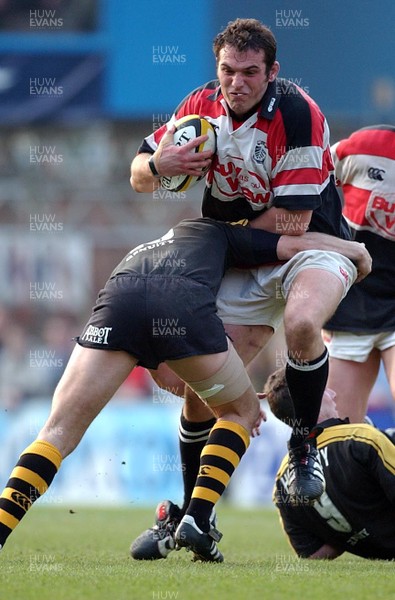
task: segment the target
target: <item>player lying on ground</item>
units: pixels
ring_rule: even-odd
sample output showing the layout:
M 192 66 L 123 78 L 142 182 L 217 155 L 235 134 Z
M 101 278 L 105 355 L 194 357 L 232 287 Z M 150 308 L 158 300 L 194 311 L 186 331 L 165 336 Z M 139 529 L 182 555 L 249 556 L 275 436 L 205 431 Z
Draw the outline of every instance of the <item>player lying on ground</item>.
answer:
M 333 559 L 345 552 L 372 559 L 395 559 L 395 450 L 393 432 L 381 432 L 369 424 L 349 424 L 349 420 L 339 420 L 335 399 L 336 393 L 328 388 L 324 392 L 319 419 L 317 445 L 326 480 L 326 490 L 319 500 L 310 505 L 291 506 L 289 502 L 289 472 L 288 457 L 285 457 L 277 474 L 274 492 L 274 500 L 279 512 L 284 530 L 292 546 L 300 557 L 314 559 Z M 285 378 L 284 369 L 279 369 L 268 379 L 264 391 L 273 414 L 286 423 L 292 425 L 293 415 L 292 404 Z
M 217 547 L 220 535 L 210 524 L 212 509 L 226 487 L 233 472 L 249 444 L 249 438 L 261 420 L 260 405 L 241 360 L 228 341 L 221 321 L 216 313 L 215 296 L 226 268 L 235 265 L 243 266 L 288 259 L 301 249 L 315 246 L 310 235 L 297 239 L 256 230 L 246 227 L 199 219 L 181 222 L 161 238 L 134 248 L 117 266 L 99 295 L 91 316 L 73 352 L 63 375 L 55 391 L 50 416 L 36 439 L 22 454 L 0 498 L 0 545 L 4 546 L 5 541 L 35 500 L 47 490 L 64 458 L 74 450 L 91 422 L 104 407 L 136 365 L 155 368 L 164 360 L 208 405 L 219 420 L 212 429 L 201 459 L 202 471 L 196 483 L 194 495 L 175 535 L 178 545 L 191 548 L 200 559 L 220 562 L 223 558 Z M 350 242 L 345 249 L 358 264 L 362 277 L 370 271 L 370 256 L 362 245 Z M 159 335 L 157 322 L 177 323 L 176 330 L 166 335 Z

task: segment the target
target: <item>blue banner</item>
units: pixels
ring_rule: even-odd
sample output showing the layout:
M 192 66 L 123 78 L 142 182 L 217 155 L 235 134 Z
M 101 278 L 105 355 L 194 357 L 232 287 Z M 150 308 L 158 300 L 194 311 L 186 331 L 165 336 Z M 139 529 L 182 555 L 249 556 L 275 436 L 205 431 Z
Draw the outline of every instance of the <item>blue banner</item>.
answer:
M 66 504 L 70 509 L 79 504 L 100 505 L 126 505 L 131 506 L 154 505 L 166 497 L 180 504 L 183 496 L 182 473 L 178 444 L 178 422 L 181 403 L 151 405 L 148 401 L 139 403 L 120 402 L 111 404 L 95 419 L 76 450 L 65 459 L 50 489 L 38 502 L 47 505 Z M 274 477 L 286 449 L 286 440 L 289 434 L 289 429 L 269 415 L 268 422 L 261 427 L 261 436 L 251 440 L 251 445 L 234 475 L 227 492 L 227 500 L 243 506 L 253 506 L 270 503 Z M 32 401 L 12 416 L 2 411 L 0 415 L 0 437 L 2 441 L 0 473 L 0 486 L 4 486 L 20 454 L 36 437 L 48 415 L 50 403 Z

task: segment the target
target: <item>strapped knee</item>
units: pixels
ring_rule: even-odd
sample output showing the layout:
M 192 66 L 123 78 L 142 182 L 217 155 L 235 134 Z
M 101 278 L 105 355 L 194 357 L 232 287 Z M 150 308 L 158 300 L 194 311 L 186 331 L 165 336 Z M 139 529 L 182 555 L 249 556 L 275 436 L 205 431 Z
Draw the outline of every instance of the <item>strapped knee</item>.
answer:
M 186 382 L 208 406 L 213 407 L 232 402 L 238 398 L 252 385 L 249 377 L 240 358 L 231 344 L 230 344 L 225 362 L 219 370 L 212 376 L 205 380 L 194 382 Z

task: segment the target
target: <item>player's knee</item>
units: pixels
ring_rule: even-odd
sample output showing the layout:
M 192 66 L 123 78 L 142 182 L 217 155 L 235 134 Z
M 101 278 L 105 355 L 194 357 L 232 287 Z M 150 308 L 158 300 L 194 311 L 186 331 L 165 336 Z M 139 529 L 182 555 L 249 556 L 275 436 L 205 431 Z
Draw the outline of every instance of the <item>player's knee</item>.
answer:
M 230 345 L 225 362 L 219 370 L 213 375 L 207 379 L 195 382 L 188 382 L 188 384 L 205 403 L 212 408 L 218 406 L 231 402 L 241 397 L 251 385 L 250 379 L 243 365 L 242 361 L 236 352 L 232 345 Z
M 245 325 L 231 325 L 227 324 L 225 327 L 227 333 L 232 341 L 234 346 L 242 360 L 244 365 L 248 365 L 257 355 L 263 348 L 273 333 L 273 330 L 267 326 L 253 325 L 255 326 Z
M 284 330 L 288 348 L 298 346 L 302 347 L 311 343 L 316 339 L 316 337 L 321 335 L 321 325 L 312 315 L 306 314 L 290 313 L 284 320 Z
M 170 369 L 166 364 L 163 363 L 159 365 L 157 370 L 149 370 L 151 376 L 159 388 L 163 389 L 177 396 L 182 397 L 184 396 L 185 386 L 184 382 L 172 371 Z

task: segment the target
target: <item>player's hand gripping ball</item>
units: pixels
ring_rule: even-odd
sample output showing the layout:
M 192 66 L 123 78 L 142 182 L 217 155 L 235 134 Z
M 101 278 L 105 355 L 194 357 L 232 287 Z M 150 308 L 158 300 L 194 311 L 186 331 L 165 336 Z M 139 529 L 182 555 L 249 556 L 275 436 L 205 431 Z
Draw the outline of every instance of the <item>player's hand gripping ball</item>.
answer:
M 209 150 L 215 153 L 216 147 L 216 137 L 214 127 L 205 119 L 197 115 L 188 115 L 178 120 L 174 123 L 175 128 L 174 137 L 174 144 L 180 146 L 202 135 L 207 135 L 209 139 L 195 148 L 197 153 Z M 190 188 L 206 176 L 206 169 L 199 177 L 187 175 L 167 176 L 161 177 L 161 187 L 167 190 L 177 192 L 184 191 Z

